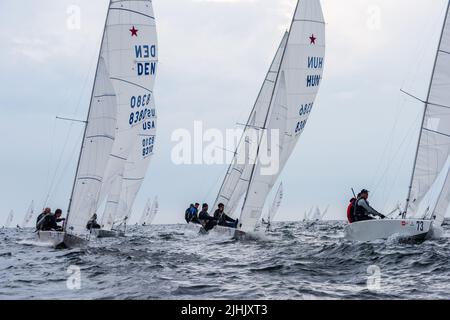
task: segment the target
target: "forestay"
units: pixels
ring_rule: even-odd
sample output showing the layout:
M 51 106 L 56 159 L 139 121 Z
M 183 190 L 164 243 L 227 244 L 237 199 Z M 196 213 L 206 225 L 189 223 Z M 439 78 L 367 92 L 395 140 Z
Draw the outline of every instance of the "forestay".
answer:
M 279 152 L 279 158 L 277 170 L 265 170 L 260 160 L 254 165 L 240 220 L 240 230 L 246 232 L 253 231 L 259 220 L 267 197 L 292 153 L 305 127 L 319 89 L 323 72 L 325 49 L 325 26 L 320 0 L 300 0 L 297 5 L 277 79 L 266 123 L 262 126 L 265 134 L 260 141 L 260 150 L 267 151 L 271 154 Z
M 421 202 L 436 182 L 441 173 L 447 174 L 447 170 L 446 164 L 450 154 L 450 17 L 449 5 L 447 5 L 446 16 L 439 44 L 429 89 L 420 136 L 416 160 L 413 172 L 410 194 L 408 198 L 408 205 L 406 210 L 413 216 L 418 214 L 419 207 Z M 450 191 L 450 178 L 447 178 L 440 196 L 438 200 L 435 214 L 441 223 L 450 203 L 450 197 L 448 196 Z

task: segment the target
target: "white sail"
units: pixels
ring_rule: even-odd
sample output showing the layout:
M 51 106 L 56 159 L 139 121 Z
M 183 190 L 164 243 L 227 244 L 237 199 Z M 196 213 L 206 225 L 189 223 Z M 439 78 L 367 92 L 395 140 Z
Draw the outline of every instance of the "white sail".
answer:
M 121 183 L 116 181 L 122 174 L 126 177 L 126 163 L 130 161 L 130 157 L 136 144 L 140 139 L 139 134 L 142 130 L 146 134 L 154 129 L 154 108 L 151 104 L 153 99 L 153 89 L 155 81 L 158 58 L 157 33 L 152 3 L 150 0 L 129 0 L 123 1 L 115 0 L 110 3 L 110 13 L 107 24 L 105 38 L 106 43 L 105 50 L 106 61 L 109 68 L 112 82 L 117 95 L 118 107 L 116 138 L 107 168 L 107 172 L 100 197 L 101 201 L 107 198 L 114 184 Z
M 316 207 L 315 213 L 313 219 L 315 221 L 321 221 L 322 217 L 321 211 L 320 211 L 319 207 Z
M 267 120 L 263 126 L 265 135 L 260 140 L 260 148 L 267 150 L 273 155 L 277 148 L 280 155 L 278 163 L 278 170 L 270 173 L 264 172 L 261 160 L 254 166 L 241 214 L 239 229 L 245 232 L 253 231 L 260 218 L 267 197 L 292 153 L 305 127 L 310 114 L 322 79 L 325 50 L 325 26 L 320 0 L 300 0 L 297 5 L 282 60 Z M 272 134 L 279 132 L 278 141 Z M 266 146 L 263 141 L 267 141 Z
M 151 225 L 156 217 L 159 211 L 159 204 L 158 199 L 156 196 L 149 211 L 145 222 L 147 226 L 148 225 Z
M 329 206 L 327 206 L 327 207 L 321 215 L 321 220 L 323 220 L 328 212 L 329 210 Z
M 109 78 L 109 74 L 102 54 L 99 60 L 86 127 L 85 135 L 83 139 L 82 146 L 78 168 L 68 213 L 66 228 L 67 232 L 80 236 L 87 235 L 86 224 L 98 207 L 98 199 L 103 180 L 106 165 L 113 145 L 116 125 L 116 116 L 117 112 L 116 95 Z
M 221 188 L 218 195 L 214 208 L 217 208 L 219 203 L 223 203 L 226 206 L 224 211 L 230 215 L 233 215 L 248 186 L 252 168 L 251 162 L 255 160 L 250 158 L 251 154 L 249 152 L 257 142 L 258 128 L 262 127 L 270 105 L 272 95 L 280 66 L 283 53 L 287 43 L 288 33 L 286 32 L 279 46 L 262 86 L 252 111 L 240 142 L 238 146 L 237 151 L 228 170 Z
M 124 168 L 123 166 L 122 171 L 118 172 L 110 188 L 103 215 L 101 223 L 102 229 L 109 230 L 113 229 L 114 225 L 117 225 L 116 214 L 120 203 L 123 181 Z M 120 221 L 119 225 L 120 224 L 124 221 Z
M 283 185 L 284 184 L 280 183 L 278 190 L 276 194 L 268 215 L 268 220 L 269 224 L 272 223 L 281 205 L 284 195 Z
M 141 217 L 139 221 L 139 224 L 142 225 L 146 224 L 147 218 L 148 217 L 150 210 L 151 212 L 152 203 L 151 199 L 148 199 L 143 211 Z
M 444 167 L 450 154 L 450 17 L 450 7 L 448 5 L 444 24 L 433 71 L 428 94 L 426 101 L 424 117 L 420 135 L 419 143 L 408 202 L 411 216 L 416 215 L 420 204 L 435 183 L 442 171 L 446 170 Z M 444 207 L 448 207 L 447 195 L 441 198 L 442 203 L 439 204 L 439 212 L 442 212 Z
M 116 193 L 116 190 L 110 194 L 104 216 L 112 215 L 114 221 L 120 221 L 129 220 L 134 203 L 144 181 L 149 166 L 154 153 L 154 146 L 155 142 L 157 121 L 156 116 L 154 96 L 149 105 L 151 113 L 147 120 L 148 128 L 139 127 L 140 131 L 137 134 L 137 140 L 127 161 L 124 168 L 123 177 L 120 175 L 121 180 L 119 193 Z
M 4 227 L 7 228 L 11 227 L 14 217 L 14 212 L 15 211 L 11 210 L 7 217 L 6 221 L 5 222 Z
M 26 228 L 29 223 L 33 217 L 34 215 L 34 201 L 32 201 L 26 213 L 23 221 L 21 225 L 21 228 Z

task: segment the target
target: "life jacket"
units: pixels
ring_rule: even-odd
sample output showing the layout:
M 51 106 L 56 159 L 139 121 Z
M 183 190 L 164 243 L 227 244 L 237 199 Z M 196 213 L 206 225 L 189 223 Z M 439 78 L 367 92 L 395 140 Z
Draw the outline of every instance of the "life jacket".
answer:
M 348 222 L 350 223 L 354 223 L 356 219 L 355 218 L 355 213 L 356 199 L 354 198 L 353 197 L 350 201 L 350 203 L 347 209 L 347 214 Z

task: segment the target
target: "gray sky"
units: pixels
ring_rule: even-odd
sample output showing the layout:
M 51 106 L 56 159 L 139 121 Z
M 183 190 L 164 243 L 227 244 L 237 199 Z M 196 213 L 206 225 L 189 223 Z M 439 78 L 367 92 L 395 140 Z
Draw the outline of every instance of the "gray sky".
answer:
M 403 88 L 421 97 L 425 95 L 444 12 L 445 0 L 322 0 L 327 27 L 327 47 L 325 71 L 321 89 L 308 125 L 282 176 L 285 187 L 285 199 L 278 215 L 279 220 L 298 220 L 310 206 L 331 206 L 328 218 L 344 219 L 351 188 L 360 189 L 365 187 L 373 191 L 372 204 L 381 210 L 388 210 L 405 199 L 410 176 L 422 105 L 401 94 Z M 245 122 L 284 31 L 290 23 L 296 0 L 153 0 L 159 35 L 160 57 L 159 73 L 155 90 L 159 119 L 158 140 L 156 154 L 134 209 L 133 221 L 138 219 L 148 197 L 159 196 L 161 211 L 156 223 L 181 222 L 185 208 L 191 202 L 213 202 L 227 166 L 175 166 L 171 161 L 171 133 L 178 128 L 192 129 L 194 120 L 203 120 L 205 128 L 234 129 L 236 122 Z M 2 148 L 0 172 L 0 226 L 12 208 L 16 213 L 16 223 L 20 222 L 29 203 L 34 199 L 40 210 L 50 189 L 50 206 L 66 209 L 73 179 L 81 135 L 81 126 L 55 120 L 56 115 L 85 119 L 108 0 L 57 0 L 26 1 L 2 0 L 0 4 L 0 84 L 0 141 Z M 67 27 L 68 9 L 73 4 L 81 9 L 81 29 L 71 30 Z

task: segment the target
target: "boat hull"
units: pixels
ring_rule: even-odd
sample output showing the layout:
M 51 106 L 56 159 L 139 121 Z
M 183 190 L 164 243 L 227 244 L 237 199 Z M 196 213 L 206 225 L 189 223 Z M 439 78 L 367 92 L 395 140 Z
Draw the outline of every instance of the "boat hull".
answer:
M 199 231 L 199 233 L 204 234 L 215 234 L 232 238 L 243 238 L 245 235 L 245 233 L 239 230 L 232 228 L 225 227 L 221 226 L 217 226 L 213 229 L 209 231 L 206 231 L 201 225 L 197 224 L 192 224 L 192 223 L 188 225 L 188 229 Z
M 51 247 L 59 249 L 64 248 L 73 248 L 82 247 L 87 245 L 88 241 L 73 235 L 67 234 L 65 232 L 49 231 L 40 231 L 36 233 L 35 240 L 38 242 Z
M 124 237 L 125 235 L 125 233 L 121 231 L 110 230 L 96 229 L 94 230 L 92 230 L 92 235 L 96 237 L 97 238 L 109 238 Z
M 386 240 L 393 236 L 397 236 L 400 238 L 410 240 L 424 240 L 431 231 L 432 224 L 432 220 L 406 219 L 397 219 L 395 220 L 374 220 L 358 222 L 348 225 L 345 230 L 345 237 L 349 240 L 365 242 L 379 240 Z

